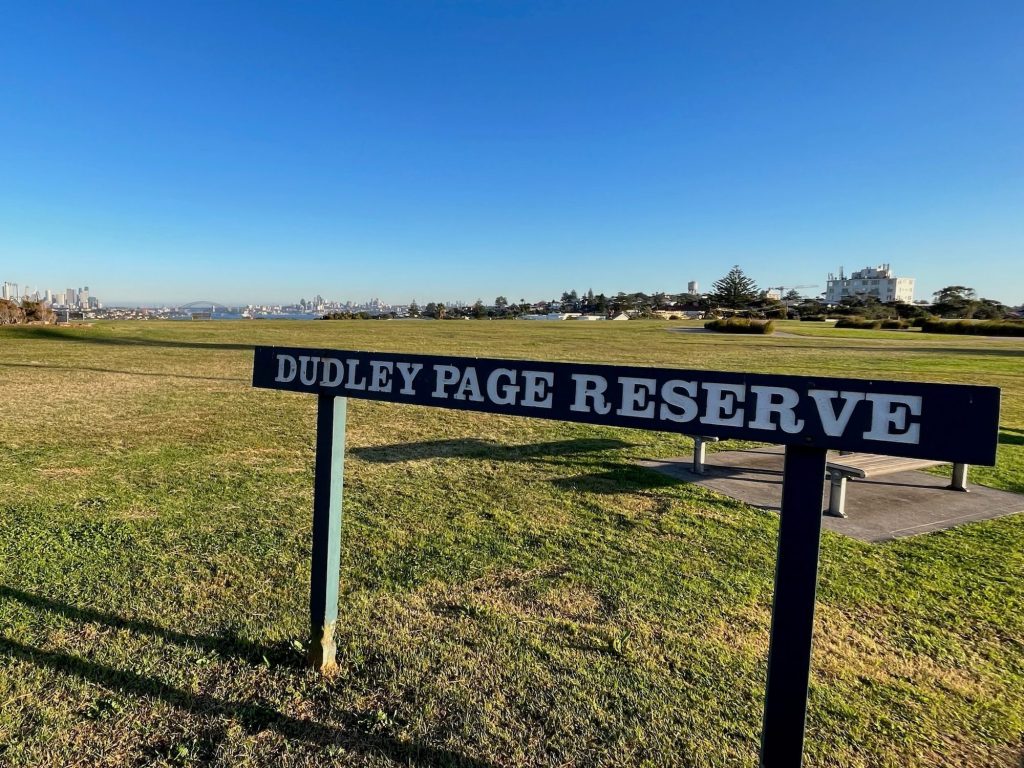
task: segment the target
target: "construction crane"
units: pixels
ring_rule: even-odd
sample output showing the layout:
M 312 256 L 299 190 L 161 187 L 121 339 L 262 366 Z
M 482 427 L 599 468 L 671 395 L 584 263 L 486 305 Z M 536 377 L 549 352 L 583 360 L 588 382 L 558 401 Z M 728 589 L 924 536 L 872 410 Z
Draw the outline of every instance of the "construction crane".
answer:
M 775 286 L 765 289 L 768 291 L 772 291 L 777 290 L 781 296 L 784 296 L 788 290 L 797 290 L 809 288 L 815 288 L 819 287 L 818 285 L 804 284 L 805 285 L 785 286 Z

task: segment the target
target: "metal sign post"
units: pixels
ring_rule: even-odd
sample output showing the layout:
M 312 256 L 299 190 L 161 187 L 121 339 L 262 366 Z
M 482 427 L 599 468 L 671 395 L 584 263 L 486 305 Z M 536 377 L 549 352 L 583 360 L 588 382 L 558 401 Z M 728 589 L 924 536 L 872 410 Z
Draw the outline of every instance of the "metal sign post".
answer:
M 311 624 L 309 658 L 312 665 L 323 672 L 336 667 L 335 625 L 337 620 L 340 571 L 340 544 L 342 513 L 344 458 L 347 398 L 322 393 L 318 399 L 312 542 L 310 609 Z
M 786 445 L 786 453 L 761 753 L 763 767 L 801 765 L 810 667 L 826 453 L 830 449 L 993 466 L 998 442 L 999 389 L 991 387 L 616 366 L 269 347 L 255 348 L 253 386 L 318 395 L 311 590 L 311 663 L 322 671 L 336 666 L 334 632 L 338 609 L 343 460 L 347 397 L 681 433 L 700 439 L 736 439 Z
M 822 494 L 825 480 L 826 450 L 787 445 L 785 456 L 782 499 L 770 637 L 767 684 L 762 731 L 761 764 L 767 768 L 799 766 L 801 762 L 809 681 L 822 510 Z

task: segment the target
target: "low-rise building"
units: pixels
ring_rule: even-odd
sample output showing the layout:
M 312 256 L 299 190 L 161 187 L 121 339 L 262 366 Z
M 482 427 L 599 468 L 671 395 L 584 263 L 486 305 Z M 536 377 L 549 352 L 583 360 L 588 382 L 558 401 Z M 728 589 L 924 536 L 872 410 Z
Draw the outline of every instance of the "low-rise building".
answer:
M 899 302 L 913 303 L 915 278 L 907 277 L 894 277 L 889 263 L 875 267 L 868 267 L 854 272 L 847 278 L 841 267 L 838 276 L 831 273 L 828 276 L 825 298 L 826 303 L 837 304 L 847 298 L 874 298 L 883 303 Z

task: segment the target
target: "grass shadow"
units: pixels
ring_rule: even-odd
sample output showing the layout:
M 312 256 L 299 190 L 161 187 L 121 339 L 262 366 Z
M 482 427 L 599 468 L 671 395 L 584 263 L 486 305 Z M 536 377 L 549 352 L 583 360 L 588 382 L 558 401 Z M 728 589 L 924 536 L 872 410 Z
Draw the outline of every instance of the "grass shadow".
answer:
M 86 371 L 90 372 L 118 374 L 169 379 L 171 378 L 216 381 L 249 382 L 248 378 L 204 376 L 174 373 L 133 371 L 84 366 L 65 366 L 30 363 L 0 363 L 0 367 L 11 367 L 35 369 L 60 370 L 76 373 Z
M 218 636 L 208 636 L 196 635 L 169 629 L 147 621 L 126 618 L 95 609 L 69 605 L 39 595 L 0 585 L 0 599 L 15 600 L 30 608 L 56 614 L 76 622 L 100 624 L 113 628 L 124 629 L 137 633 L 157 637 L 178 644 L 195 646 L 221 655 L 239 658 L 251 664 L 271 663 L 280 666 L 300 667 L 304 663 L 292 646 L 285 642 L 263 645 L 250 642 L 229 633 Z
M 606 451 L 631 447 L 633 444 L 618 439 L 584 438 L 509 446 L 491 441 L 471 438 L 461 439 L 436 440 L 380 446 L 350 448 L 348 453 L 363 460 L 376 463 L 391 463 L 434 458 L 470 458 L 503 461 L 530 461 L 548 457 L 567 456 Z
M 979 347 L 975 348 L 969 347 L 956 348 L 950 347 L 924 347 L 902 346 L 897 349 L 888 350 L 884 344 L 879 346 L 857 346 L 837 343 L 837 348 L 848 351 L 875 353 L 882 351 L 897 351 L 901 354 L 957 354 L 973 356 L 1024 357 L 1024 349 L 996 349 Z M 821 349 L 813 344 L 802 345 L 786 344 L 773 344 L 773 349 L 795 349 L 805 351 L 813 351 Z M 752 338 L 767 338 L 761 335 Z M 997 337 L 1001 340 L 1012 337 Z M 817 339 L 822 337 L 806 337 Z
M 998 439 L 999 444 L 1006 445 L 1024 445 L 1024 430 L 1005 427 L 1000 427 Z
M 247 344 L 214 342 L 208 343 L 161 339 L 135 338 L 75 333 L 68 330 L 50 326 L 14 326 L 3 330 L 3 336 L 24 339 L 58 341 L 77 343 L 116 346 L 138 346 L 145 347 L 224 350 L 243 350 L 250 351 L 254 349 L 255 344 Z
M 443 765 L 488 768 L 491 764 L 448 750 L 368 732 L 354 713 L 347 713 L 340 724 L 330 724 L 286 715 L 263 703 L 243 701 L 228 701 L 204 694 L 194 693 L 169 685 L 158 679 L 91 661 L 65 653 L 45 650 L 0 637 L 0 654 L 128 694 L 145 698 L 156 698 L 180 709 L 206 716 L 227 717 L 239 723 L 252 735 L 270 728 L 289 739 L 325 746 L 333 745 L 364 754 L 382 756 L 401 764 Z
M 577 476 L 553 479 L 551 483 L 556 487 L 566 490 L 606 494 L 629 493 L 661 488 L 677 487 L 686 481 L 646 467 L 624 463 L 609 463 L 604 464 L 605 471 Z

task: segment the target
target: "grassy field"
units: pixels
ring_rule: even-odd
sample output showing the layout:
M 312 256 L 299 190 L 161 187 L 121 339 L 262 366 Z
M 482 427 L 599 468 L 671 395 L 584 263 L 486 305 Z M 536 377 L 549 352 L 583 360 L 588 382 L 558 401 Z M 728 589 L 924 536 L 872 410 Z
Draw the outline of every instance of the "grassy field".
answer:
M 326 678 L 304 669 L 315 398 L 250 388 L 251 344 L 266 343 L 433 353 L 994 384 L 1004 389 L 998 466 L 972 470 L 972 480 L 1024 494 L 1024 341 L 833 329 L 781 322 L 782 337 L 669 332 L 678 323 L 374 322 L 105 323 L 79 329 L 0 327 L 0 765 L 284 765 L 425 766 L 754 765 L 757 761 L 778 517 L 634 466 L 634 460 L 689 453 L 687 437 L 359 401 L 349 403 L 338 674 Z M 824 532 L 805 764 L 817 766 L 1020 766 L 1024 743 L 1024 514 L 877 546 Z

